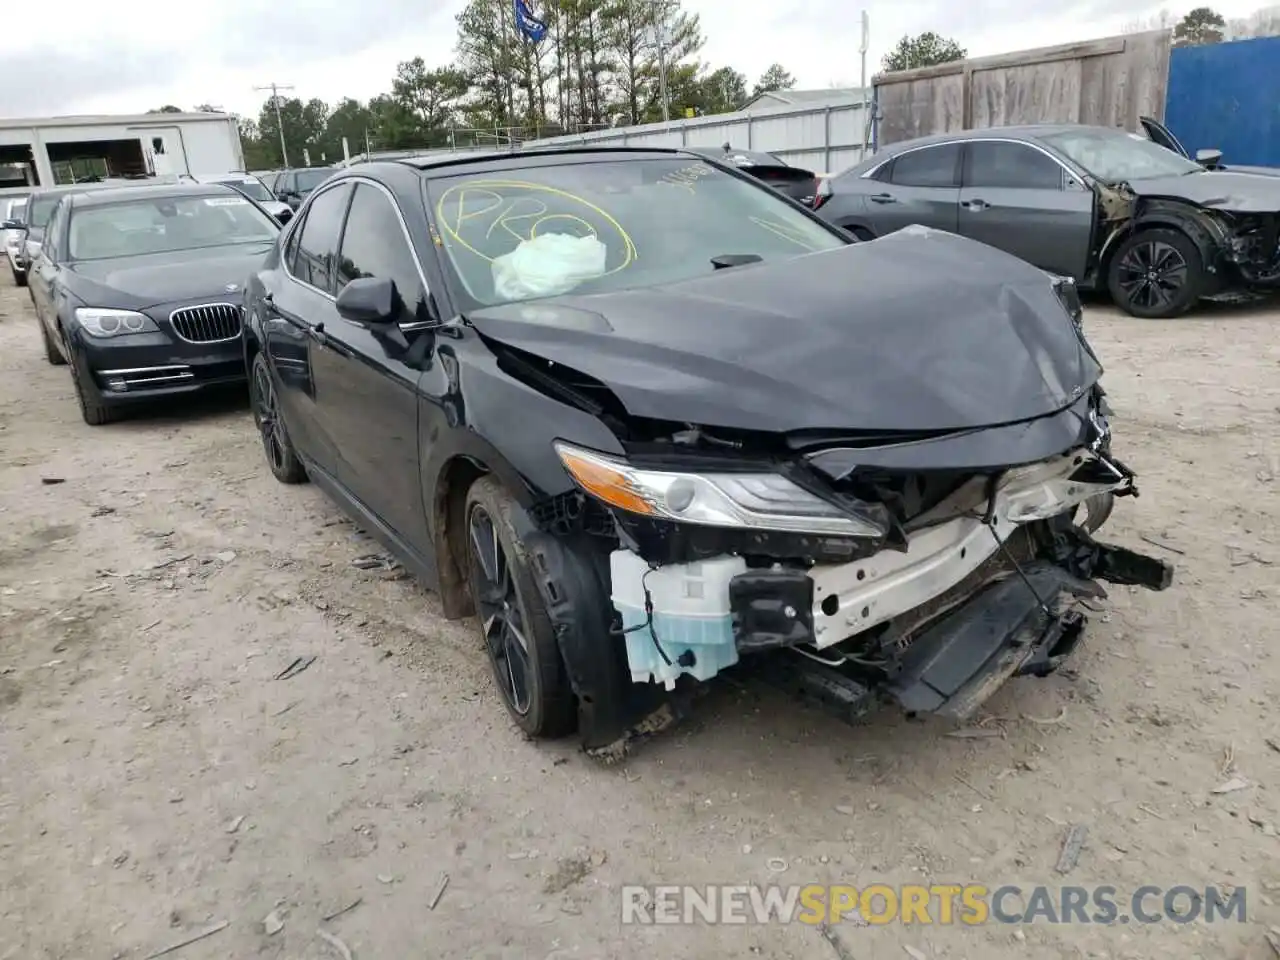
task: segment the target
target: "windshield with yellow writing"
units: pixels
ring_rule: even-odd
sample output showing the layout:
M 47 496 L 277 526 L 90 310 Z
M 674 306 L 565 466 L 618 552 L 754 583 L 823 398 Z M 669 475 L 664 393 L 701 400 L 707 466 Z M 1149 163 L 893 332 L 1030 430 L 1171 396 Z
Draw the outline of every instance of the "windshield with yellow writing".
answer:
M 713 272 L 715 258 L 745 255 L 771 261 L 839 247 L 847 242 L 766 188 L 689 157 L 586 161 L 571 159 L 562 164 L 493 171 L 430 180 L 428 186 L 435 238 L 466 297 L 476 305 L 490 305 L 569 293 L 587 294 L 675 282 Z

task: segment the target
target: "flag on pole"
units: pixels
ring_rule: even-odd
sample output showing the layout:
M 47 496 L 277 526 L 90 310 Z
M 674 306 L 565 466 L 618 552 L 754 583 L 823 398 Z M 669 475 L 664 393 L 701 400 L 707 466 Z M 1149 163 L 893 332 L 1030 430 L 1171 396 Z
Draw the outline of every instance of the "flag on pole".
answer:
M 537 44 L 543 39 L 547 31 L 547 24 L 533 15 L 526 0 L 513 0 L 515 22 L 518 32 L 531 42 Z

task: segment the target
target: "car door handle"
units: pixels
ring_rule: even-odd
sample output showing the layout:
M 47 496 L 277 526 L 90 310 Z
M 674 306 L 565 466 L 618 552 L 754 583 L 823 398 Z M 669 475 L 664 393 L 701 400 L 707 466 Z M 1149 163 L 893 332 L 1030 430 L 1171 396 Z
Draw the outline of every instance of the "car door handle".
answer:
M 897 202 L 896 198 L 891 195 L 886 193 L 875 195 L 868 197 L 872 202 L 882 204 L 889 204 Z
M 324 327 L 323 323 L 318 323 L 312 326 L 308 326 L 306 331 L 308 336 L 317 343 L 321 345 L 327 345 L 328 339 L 324 331 Z
M 975 212 L 983 211 L 990 208 L 991 204 L 981 199 L 971 199 L 962 204 L 966 209 Z

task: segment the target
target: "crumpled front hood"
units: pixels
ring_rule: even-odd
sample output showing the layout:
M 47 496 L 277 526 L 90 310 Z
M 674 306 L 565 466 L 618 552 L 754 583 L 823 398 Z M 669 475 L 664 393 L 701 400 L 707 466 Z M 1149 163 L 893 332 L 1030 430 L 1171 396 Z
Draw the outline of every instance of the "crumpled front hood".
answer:
M 72 292 L 83 301 L 93 306 L 129 309 L 141 309 L 155 305 L 209 296 L 224 299 L 231 296 L 238 300 L 250 274 L 259 268 L 271 246 L 270 241 L 105 260 L 80 261 L 70 264 Z
M 778 432 L 821 430 L 905 432 L 971 429 L 1040 417 L 1070 406 L 1096 381 L 1102 370 L 1086 350 L 1044 272 L 996 249 L 943 232 L 910 228 L 884 238 L 794 259 L 725 269 L 683 283 L 605 294 L 563 297 L 482 309 L 466 317 L 484 337 L 589 375 L 609 387 L 632 416 L 710 426 Z
M 1168 197 L 1185 200 L 1200 206 L 1232 212 L 1249 213 L 1280 212 L 1280 177 L 1263 174 L 1226 170 L 1194 172 L 1185 175 L 1131 180 L 1128 184 L 1139 197 Z

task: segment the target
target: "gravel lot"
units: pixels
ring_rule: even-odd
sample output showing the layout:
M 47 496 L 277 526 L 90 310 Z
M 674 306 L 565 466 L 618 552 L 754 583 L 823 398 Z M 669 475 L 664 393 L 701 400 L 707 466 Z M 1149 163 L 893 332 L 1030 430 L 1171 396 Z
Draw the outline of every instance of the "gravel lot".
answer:
M 723 681 L 689 721 L 616 766 L 601 766 L 567 744 L 531 745 L 506 721 L 471 624 L 443 623 L 436 600 L 411 582 L 351 565 L 374 550 L 313 487 L 284 488 L 269 477 L 243 400 L 188 405 L 101 429 L 81 423 L 67 371 L 44 363 L 29 299 L 5 280 L 0 290 L 0 893 L 0 958 L 142 958 L 224 920 L 225 929 L 168 955 L 180 960 L 260 956 L 303 960 L 341 955 L 316 929 L 341 938 L 356 957 L 813 958 L 1272 958 L 1265 933 L 1280 922 L 1280 672 L 1275 621 L 1280 571 L 1280 313 L 1218 309 L 1178 322 L 1138 322 L 1095 308 L 1086 318 L 1116 407 L 1117 453 L 1140 473 L 1142 498 L 1120 503 L 1106 535 L 1169 557 L 1139 532 L 1182 554 L 1174 588 L 1162 595 L 1116 587 L 1070 670 L 1044 681 L 1018 680 L 995 697 L 983 738 L 948 737 L 949 727 L 883 711 L 853 730 L 764 689 Z M 839 926 L 844 955 L 811 926 L 622 927 L 619 889 L 624 883 L 763 883 L 784 882 L 1112 884 L 1125 896 L 1142 884 L 1247 887 L 1248 924 Z M 1079 864 L 1064 878 L 1053 870 L 1069 823 L 1089 827 Z M 293 679 L 272 679 L 300 656 L 317 659 Z M 1214 794 L 1236 777 L 1247 787 Z M 442 872 L 450 881 L 433 910 Z

